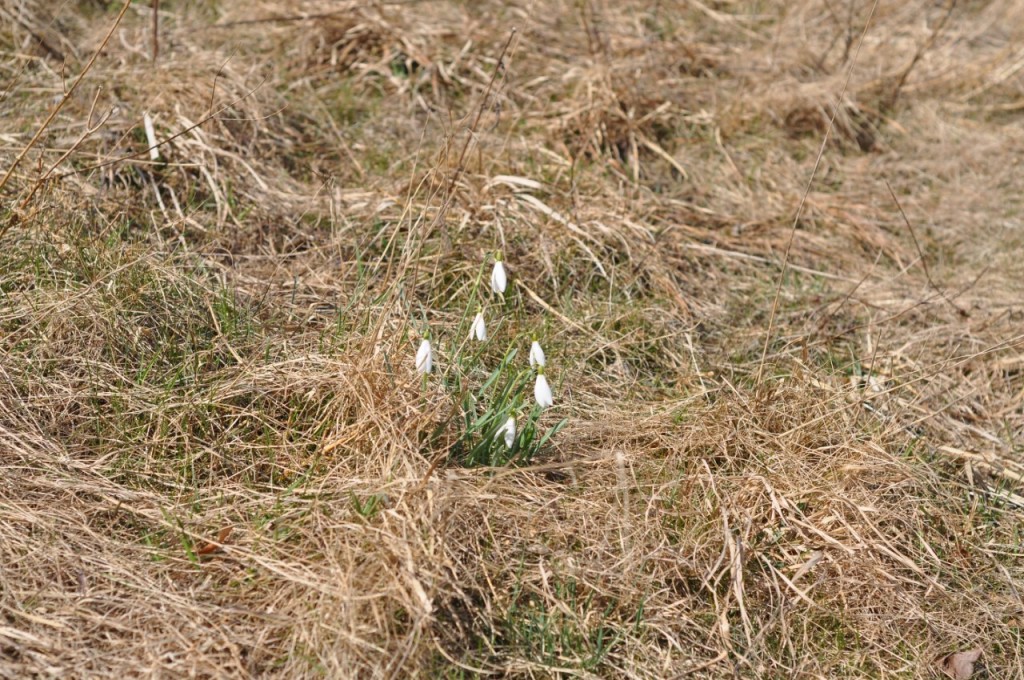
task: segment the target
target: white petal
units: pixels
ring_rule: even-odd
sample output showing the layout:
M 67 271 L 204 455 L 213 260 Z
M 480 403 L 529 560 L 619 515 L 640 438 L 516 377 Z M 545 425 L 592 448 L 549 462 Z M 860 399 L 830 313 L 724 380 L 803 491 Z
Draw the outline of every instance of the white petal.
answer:
M 537 375 L 535 386 L 535 399 L 538 405 L 542 408 L 547 408 L 553 406 L 553 399 L 551 390 L 545 375 L 541 373 Z
M 514 416 L 510 416 L 504 425 L 500 428 L 499 433 L 503 435 L 505 444 L 507 448 L 512 448 L 515 440 L 516 430 L 516 421 Z
M 506 291 L 507 285 L 507 276 L 502 261 L 496 261 L 492 272 L 491 281 L 491 285 L 492 289 L 495 293 L 502 294 Z
M 485 341 L 487 338 L 487 333 L 484 318 L 481 312 L 476 315 L 472 324 L 470 335 L 480 341 Z
M 544 353 L 538 341 L 532 341 L 529 357 L 529 362 L 531 367 L 538 365 L 542 367 L 546 365 L 546 361 Z
M 429 340 L 424 339 L 421 343 L 416 356 L 415 363 L 417 371 L 423 374 L 430 374 L 432 367 L 432 349 Z

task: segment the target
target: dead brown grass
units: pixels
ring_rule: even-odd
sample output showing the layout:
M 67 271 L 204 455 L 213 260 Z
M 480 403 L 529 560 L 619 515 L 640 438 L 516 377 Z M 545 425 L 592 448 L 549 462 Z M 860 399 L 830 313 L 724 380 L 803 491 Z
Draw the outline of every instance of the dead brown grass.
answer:
M 0 236 L 0 676 L 564 677 L 937 677 L 946 654 L 980 647 L 979 677 L 1024 677 L 1021 535 L 1024 411 L 1020 173 L 1023 12 L 1018 2 L 846 2 L 308 2 L 204 3 L 163 1 L 159 63 L 150 61 L 151 15 L 135 3 L 84 80 L 3 187 Z M 502 249 L 512 277 L 508 304 L 470 381 L 537 330 L 544 340 L 557 404 L 541 423 L 569 422 L 530 465 L 467 469 L 452 459 L 460 394 L 452 382 L 474 278 L 492 250 Z M 0 169 L 8 170 L 110 30 L 120 3 L 6 0 L 0 4 Z M 441 371 L 423 384 L 411 370 L 416 338 L 428 324 L 435 334 Z M 142 112 L 154 116 L 162 159 L 149 161 Z

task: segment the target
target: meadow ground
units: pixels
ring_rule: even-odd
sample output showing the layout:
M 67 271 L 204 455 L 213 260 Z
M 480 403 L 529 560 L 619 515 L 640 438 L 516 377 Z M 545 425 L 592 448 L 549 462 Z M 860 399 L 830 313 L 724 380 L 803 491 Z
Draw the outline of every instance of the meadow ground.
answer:
M 1024 5 L 1014 0 L 695 0 L 201 1 L 1 0 L 0 34 L 0 677 L 562 677 L 831 678 L 1024 677 L 1024 218 Z M 555 405 L 537 416 L 526 353 L 533 333 L 544 346 Z M 514 411 L 521 429 L 512 460 L 493 436 L 499 421 Z M 495 250 L 503 253 L 510 283 L 502 299 L 487 284 Z M 412 358 L 428 330 L 435 349 L 434 372 L 418 376 Z M 478 304 L 490 327 L 486 343 L 467 339 Z M 143 119 L 148 115 L 160 148 L 151 159 Z

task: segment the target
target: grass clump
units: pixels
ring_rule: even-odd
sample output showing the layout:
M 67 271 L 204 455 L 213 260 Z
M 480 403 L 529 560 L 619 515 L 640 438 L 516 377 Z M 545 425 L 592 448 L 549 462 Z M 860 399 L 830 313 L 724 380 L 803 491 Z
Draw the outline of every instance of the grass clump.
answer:
M 452 457 L 466 466 L 502 466 L 510 463 L 529 464 L 545 445 L 568 421 L 564 418 L 545 432 L 540 429 L 541 408 L 535 404 L 530 405 L 533 371 L 524 369 L 516 371 L 514 363 L 519 350 L 512 348 L 502 359 L 500 363 L 477 390 L 473 391 L 458 378 L 454 382 L 455 393 L 462 395 L 460 404 L 462 432 L 451 450 Z M 511 436 L 511 446 L 504 436 L 504 430 L 510 418 L 517 423 Z M 527 414 L 521 419 L 516 415 L 523 412 Z

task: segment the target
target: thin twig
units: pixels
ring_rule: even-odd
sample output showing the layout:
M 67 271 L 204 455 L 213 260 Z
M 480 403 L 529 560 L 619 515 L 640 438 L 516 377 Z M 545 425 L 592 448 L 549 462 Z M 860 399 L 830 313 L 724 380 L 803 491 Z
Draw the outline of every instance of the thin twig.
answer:
M 472 140 L 476 133 L 483 113 L 489 101 L 496 80 L 499 74 L 505 72 L 504 59 L 517 33 L 517 28 L 512 28 L 508 38 L 498 58 L 494 72 L 489 81 L 482 100 L 476 111 L 476 115 L 471 125 L 446 192 L 445 200 L 437 214 L 434 220 L 434 224 L 441 224 L 451 204 L 454 193 L 455 187 L 464 169 L 465 158 Z
M 922 57 L 934 44 L 942 30 L 948 21 L 956 6 L 958 0 L 950 0 L 946 13 L 932 32 L 928 39 L 923 45 L 919 46 L 910 62 L 901 73 L 896 84 L 891 92 L 887 102 L 887 108 L 892 109 L 897 102 L 900 94 L 911 72 Z
M 945 293 L 944 289 L 937 285 L 931 276 L 926 259 L 919 241 L 913 228 L 895 193 L 887 179 L 885 182 L 886 186 L 911 236 L 923 268 L 927 281 L 932 288 L 962 316 L 968 316 L 969 312 L 959 306 Z
M 148 154 L 150 150 L 159 148 L 199 127 L 239 103 L 250 97 L 263 85 L 263 81 L 244 94 L 205 116 L 195 123 L 160 141 L 155 145 L 143 149 L 139 151 L 103 161 L 99 163 L 53 176 L 52 180 L 59 180 L 74 175 L 102 168 L 119 163 L 143 157 Z
M 791 228 L 777 286 L 775 292 L 756 379 L 757 384 L 762 381 L 764 366 L 774 326 L 779 300 L 789 261 L 797 227 L 803 211 L 806 201 L 820 165 L 843 100 L 847 91 L 865 38 L 879 1 L 875 0 L 865 23 L 858 46 L 848 72 L 842 89 L 836 102 L 810 176 L 797 208 Z
M 15 170 L 27 154 L 35 145 L 60 111 L 71 97 L 81 82 L 91 69 L 129 8 L 132 0 L 126 0 L 100 45 L 94 52 L 90 59 L 69 90 L 65 93 L 24 149 L 20 152 L 3 177 L 0 181 L 0 191 L 6 185 Z M 7 226 L 0 227 L 0 237 L 6 232 Z

